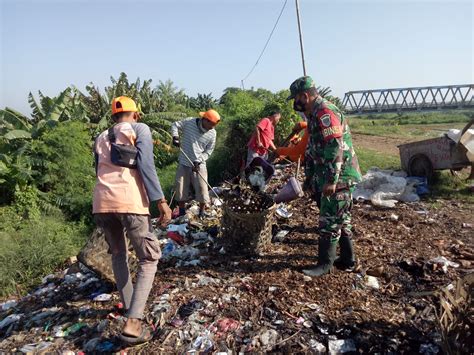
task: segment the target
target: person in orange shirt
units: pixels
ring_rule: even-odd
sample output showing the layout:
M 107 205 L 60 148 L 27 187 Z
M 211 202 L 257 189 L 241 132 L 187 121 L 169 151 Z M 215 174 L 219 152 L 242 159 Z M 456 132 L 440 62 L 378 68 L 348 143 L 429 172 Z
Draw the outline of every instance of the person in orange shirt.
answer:
M 112 267 L 117 287 L 128 318 L 120 336 L 122 340 L 130 344 L 142 343 L 153 339 L 153 331 L 142 320 L 145 307 L 153 282 L 161 252 L 150 221 L 149 202 L 156 201 L 160 215 L 160 222 L 164 224 L 171 219 L 171 211 L 165 198 L 158 179 L 154 163 L 152 135 L 150 129 L 146 124 L 137 122 L 140 117 L 135 102 L 128 97 L 122 96 L 112 100 L 112 118 L 116 124 L 98 136 L 94 145 L 94 152 L 96 163 L 96 182 L 93 199 L 93 214 L 97 225 L 103 229 L 112 257 Z M 138 258 L 138 269 L 135 285 L 133 285 L 129 269 L 127 238 L 129 239 Z
M 290 160 L 296 162 L 299 158 L 303 163 L 307 144 L 309 139 L 309 135 L 307 129 L 307 122 L 302 121 L 295 124 L 292 133 L 292 138 L 288 147 L 278 147 L 275 152 L 277 155 L 279 160 L 286 157 Z M 301 138 L 298 134 L 303 130 L 304 130 L 303 136 Z

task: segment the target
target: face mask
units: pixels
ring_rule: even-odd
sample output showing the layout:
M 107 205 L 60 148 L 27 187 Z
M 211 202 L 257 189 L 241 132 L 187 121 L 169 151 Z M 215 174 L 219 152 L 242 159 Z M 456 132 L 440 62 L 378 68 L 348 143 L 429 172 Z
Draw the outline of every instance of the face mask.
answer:
M 305 110 L 305 106 L 307 102 L 303 102 L 303 100 L 302 99 L 296 100 L 295 98 L 293 105 L 294 110 L 298 112 L 304 112 Z

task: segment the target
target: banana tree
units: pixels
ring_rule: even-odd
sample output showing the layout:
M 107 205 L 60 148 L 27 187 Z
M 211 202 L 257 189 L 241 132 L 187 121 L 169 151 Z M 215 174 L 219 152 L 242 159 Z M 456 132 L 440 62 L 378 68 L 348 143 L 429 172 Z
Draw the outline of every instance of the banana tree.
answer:
M 5 108 L 4 110 L 0 110 L 0 139 L 5 141 L 9 141 L 15 139 L 25 139 L 31 138 L 31 130 L 32 126 L 28 118 L 17 111 L 10 108 Z

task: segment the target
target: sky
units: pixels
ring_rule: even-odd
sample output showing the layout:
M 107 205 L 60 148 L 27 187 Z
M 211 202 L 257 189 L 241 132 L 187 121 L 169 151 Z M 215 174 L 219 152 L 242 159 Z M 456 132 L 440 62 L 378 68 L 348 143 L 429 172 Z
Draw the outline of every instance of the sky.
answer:
M 40 90 L 47 95 L 54 96 L 71 84 L 82 90 L 91 82 L 102 88 L 110 84 L 110 76 L 118 77 L 121 71 L 127 73 L 129 79 L 152 79 L 154 84 L 170 79 L 190 96 L 210 92 L 217 99 L 226 87 L 239 87 L 259 56 L 280 12 L 285 0 L 176 0 L 172 1 L 146 0 L 0 0 L 0 107 L 12 107 L 26 114 L 30 113 L 27 97 L 30 91 L 36 94 Z M 351 90 L 474 83 L 473 2 L 469 0 L 417 1 L 398 0 L 346 1 L 299 0 L 307 74 L 312 76 L 317 85 L 329 86 L 338 97 Z M 294 0 L 287 0 L 284 11 L 265 52 L 254 70 L 244 83 L 245 88 L 264 88 L 274 91 L 288 88 L 292 81 L 303 74 Z

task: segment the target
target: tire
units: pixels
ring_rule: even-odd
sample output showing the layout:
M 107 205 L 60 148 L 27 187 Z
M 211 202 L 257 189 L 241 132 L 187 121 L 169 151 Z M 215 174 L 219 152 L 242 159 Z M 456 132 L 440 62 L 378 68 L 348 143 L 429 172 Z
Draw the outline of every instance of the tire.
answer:
M 408 166 L 408 170 L 409 176 L 416 176 L 425 177 L 429 180 L 431 180 L 433 176 L 433 166 L 430 160 L 426 155 L 422 154 L 415 154 L 410 160 Z

